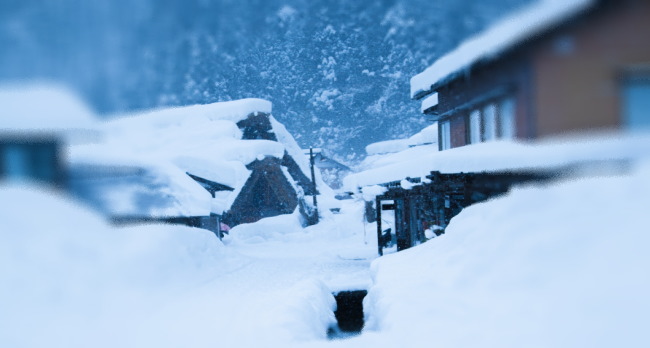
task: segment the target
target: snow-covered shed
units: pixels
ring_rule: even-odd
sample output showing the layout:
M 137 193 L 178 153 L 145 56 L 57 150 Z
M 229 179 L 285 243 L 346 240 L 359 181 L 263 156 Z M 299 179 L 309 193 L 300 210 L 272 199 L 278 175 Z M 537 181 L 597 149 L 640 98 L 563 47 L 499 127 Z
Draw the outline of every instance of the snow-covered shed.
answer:
M 307 175 L 309 167 L 293 137 L 271 114 L 272 103 L 259 99 L 245 99 L 236 101 L 163 109 L 119 117 L 106 122 L 98 128 L 104 137 L 99 143 L 73 147 L 71 156 L 77 175 L 74 182 L 77 194 L 111 217 L 126 217 L 167 219 L 174 217 L 221 216 L 221 221 L 231 226 L 253 222 L 265 217 L 291 213 L 298 209 L 307 219 L 312 215 L 311 206 L 305 201 L 304 196 L 314 194 L 313 186 Z
M 33 180 L 58 186 L 65 186 L 67 174 L 65 155 L 67 145 L 87 137 L 89 129 L 93 127 L 95 122 L 94 113 L 73 93 L 65 87 L 50 83 L 14 83 L 0 86 L 0 179 L 9 180 Z
M 610 129 L 633 130 L 650 127 L 650 15 L 650 3 L 643 0 L 610 1 L 606 0 L 537 0 L 497 22 L 486 30 L 467 40 L 411 79 L 411 97 L 422 100 L 422 111 L 439 123 L 439 150 L 499 139 L 538 139 L 561 134 Z

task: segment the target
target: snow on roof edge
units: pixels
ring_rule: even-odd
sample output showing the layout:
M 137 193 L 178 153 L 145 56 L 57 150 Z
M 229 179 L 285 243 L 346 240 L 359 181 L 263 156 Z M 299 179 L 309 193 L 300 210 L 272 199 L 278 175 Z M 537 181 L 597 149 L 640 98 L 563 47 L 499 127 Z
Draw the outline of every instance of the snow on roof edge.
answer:
M 421 104 L 421 112 L 423 113 L 427 110 L 436 106 L 439 104 L 438 95 L 438 93 L 432 93 L 432 94 L 425 98 L 424 99 Z
M 238 122 L 253 114 L 260 112 L 270 114 L 272 113 L 272 103 L 268 100 L 256 98 L 246 98 L 231 101 L 217 102 L 206 104 L 198 104 L 182 106 L 165 107 L 137 112 L 129 112 L 124 114 L 116 115 L 112 119 L 116 120 L 124 118 L 139 117 L 160 117 L 164 116 L 171 117 L 183 117 L 184 115 L 197 114 L 205 115 L 212 120 L 229 120 L 234 122 Z
M 55 133 L 68 132 L 72 130 L 80 130 L 91 129 L 97 121 L 94 111 L 71 89 L 65 85 L 48 81 L 13 81 L 0 83 L 0 104 L 3 116 L 0 120 L 0 131 L 7 132 L 24 132 Z
M 431 91 L 433 86 L 447 79 L 451 78 L 461 70 L 483 59 L 492 58 L 515 45 L 540 33 L 594 6 L 598 0 L 541 0 L 507 16 L 482 32 L 466 40 L 455 49 L 438 59 L 430 66 L 422 72 L 412 77 L 410 81 L 412 99 Z
M 614 132 L 586 134 L 578 136 L 550 138 L 533 142 L 513 141 L 495 141 L 460 147 L 442 151 L 435 151 L 425 155 L 418 154 L 387 165 L 352 174 L 343 179 L 345 190 L 353 191 L 358 187 L 382 184 L 407 178 L 424 177 L 432 171 L 447 173 L 520 170 L 546 169 L 580 163 L 606 161 L 637 160 L 647 158 L 650 151 L 650 132 L 630 133 Z

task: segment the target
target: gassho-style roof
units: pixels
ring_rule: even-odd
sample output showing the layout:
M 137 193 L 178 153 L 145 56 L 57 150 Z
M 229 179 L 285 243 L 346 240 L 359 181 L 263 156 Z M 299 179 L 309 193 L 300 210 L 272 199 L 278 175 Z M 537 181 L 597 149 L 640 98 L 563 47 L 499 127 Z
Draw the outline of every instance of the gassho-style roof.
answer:
M 593 7 L 597 4 L 598 0 L 539 0 L 504 18 L 481 33 L 466 40 L 455 49 L 437 60 L 423 72 L 412 77 L 410 83 L 412 98 L 418 99 L 434 91 L 441 85 L 453 79 L 478 62 L 491 60 L 508 50 L 527 40 L 535 37 L 580 14 Z
M 144 174 L 123 176 L 132 178 L 130 183 L 113 182 L 105 187 L 106 195 L 105 208 L 110 215 L 180 216 L 204 216 L 212 213 L 221 214 L 229 209 L 253 171 L 247 168 L 253 162 L 270 158 L 283 159 L 286 153 L 294 159 L 302 173 L 309 173 L 309 167 L 296 142 L 283 126 L 271 116 L 272 105 L 269 101 L 258 99 L 243 99 L 235 101 L 163 109 L 122 116 L 105 122 L 97 128 L 103 136 L 101 142 L 71 147 L 69 158 L 73 165 L 110 168 L 141 168 Z M 237 124 L 258 118 L 262 115 L 270 121 L 271 131 L 279 141 L 247 138 Z M 134 204 L 142 200 L 142 192 L 152 192 L 159 196 L 162 191 L 167 199 L 151 199 L 158 205 L 146 206 Z M 289 182 L 295 184 L 291 174 L 285 169 L 284 174 Z M 122 186 L 118 191 L 111 186 Z M 218 187 L 228 187 L 222 190 Z

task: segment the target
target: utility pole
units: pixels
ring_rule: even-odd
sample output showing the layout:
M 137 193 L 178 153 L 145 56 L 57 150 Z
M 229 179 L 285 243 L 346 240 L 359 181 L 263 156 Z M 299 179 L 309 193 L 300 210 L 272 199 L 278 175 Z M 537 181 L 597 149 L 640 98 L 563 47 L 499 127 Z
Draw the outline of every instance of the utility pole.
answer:
M 314 224 L 318 223 L 319 219 L 318 211 L 317 196 L 316 198 L 317 192 L 317 188 L 315 179 L 314 160 L 313 149 L 310 145 L 310 167 L 311 173 L 312 189 L 312 193 L 315 218 Z

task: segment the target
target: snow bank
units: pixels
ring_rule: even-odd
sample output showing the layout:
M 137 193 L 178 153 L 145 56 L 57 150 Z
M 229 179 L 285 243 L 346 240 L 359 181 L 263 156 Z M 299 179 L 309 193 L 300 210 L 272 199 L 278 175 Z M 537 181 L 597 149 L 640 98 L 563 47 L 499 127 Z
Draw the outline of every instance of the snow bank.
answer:
M 489 142 L 460 147 L 443 151 L 437 151 L 437 146 L 432 145 L 412 148 L 392 156 L 387 156 L 376 161 L 371 169 L 350 175 L 344 179 L 344 188 L 354 192 L 360 187 L 385 183 L 406 178 L 424 177 L 434 171 L 447 173 L 517 170 L 551 168 L 586 162 L 644 159 L 650 151 L 650 134 L 605 133 L 596 135 L 592 134 L 587 135 L 548 139 L 531 143 L 515 141 L 503 141 Z
M 367 336 L 350 342 L 350 346 L 367 346 L 372 342 L 382 342 L 386 345 L 419 346 L 423 343 L 444 347 L 488 346 L 493 347 L 576 347 L 648 346 L 646 324 L 650 318 L 650 280 L 647 270 L 650 266 L 646 245 L 650 244 L 648 207 L 650 163 L 645 162 L 629 177 L 605 177 L 563 183 L 548 187 L 524 187 L 513 190 L 508 196 L 466 208 L 450 222 L 445 235 L 414 248 L 376 260 L 372 265 L 373 283 L 365 302 Z
M 230 236 L 239 242 L 252 243 L 257 243 L 281 239 L 284 235 L 299 234 L 303 234 L 304 231 L 300 222 L 300 216 L 297 211 L 292 214 L 286 214 L 262 219 L 255 223 L 247 223 L 238 225 L 231 229 Z
M 140 332 L 160 307 L 164 306 L 172 295 L 203 283 L 222 270 L 234 266 L 225 257 L 228 253 L 212 233 L 204 230 L 173 226 L 144 226 L 122 229 L 110 228 L 98 217 L 56 193 L 18 186 L 1 186 L 0 201 L 13 203 L 3 205 L 0 215 L 0 323 L 0 345 L 6 347 L 64 346 L 69 347 L 96 346 L 130 346 L 139 335 L 151 335 L 153 332 Z M 155 342 L 155 335 L 148 339 Z
M 540 0 L 501 20 L 480 34 L 471 38 L 464 42 L 458 47 L 435 62 L 423 72 L 411 78 L 411 97 L 415 97 L 430 90 L 435 85 L 447 79 L 452 78 L 462 70 L 468 68 L 473 64 L 485 59 L 491 59 L 525 40 L 529 39 L 595 5 L 598 1 L 592 0 Z

